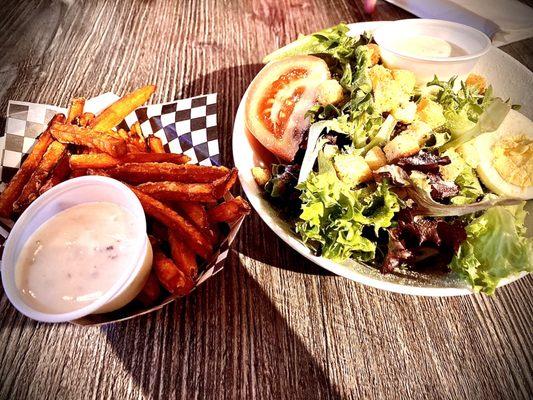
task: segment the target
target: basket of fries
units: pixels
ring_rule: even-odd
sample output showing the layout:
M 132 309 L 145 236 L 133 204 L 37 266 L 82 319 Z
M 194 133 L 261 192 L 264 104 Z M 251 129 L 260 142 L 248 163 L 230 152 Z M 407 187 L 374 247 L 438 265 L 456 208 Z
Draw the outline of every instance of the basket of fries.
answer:
M 229 248 L 244 218 L 251 211 L 248 203 L 240 197 L 234 198 L 229 191 L 237 181 L 237 170 L 220 166 L 216 130 L 216 94 L 142 107 L 156 89 L 154 85 L 147 85 L 118 99 L 114 94 L 106 94 L 90 100 L 74 98 L 67 112 L 57 107 L 30 103 L 10 102 L 5 136 L 0 139 L 0 148 L 3 154 L 1 167 L 2 189 L 0 196 L 1 233 L 4 241 L 16 220 L 33 201 L 53 187 L 64 181 L 87 175 L 105 176 L 118 180 L 127 185 L 140 201 L 147 219 L 148 233 L 154 254 L 152 268 L 143 288 L 134 301 L 114 312 L 87 316 L 71 322 L 84 325 L 92 325 L 120 321 L 153 311 L 187 294 L 221 269 Z

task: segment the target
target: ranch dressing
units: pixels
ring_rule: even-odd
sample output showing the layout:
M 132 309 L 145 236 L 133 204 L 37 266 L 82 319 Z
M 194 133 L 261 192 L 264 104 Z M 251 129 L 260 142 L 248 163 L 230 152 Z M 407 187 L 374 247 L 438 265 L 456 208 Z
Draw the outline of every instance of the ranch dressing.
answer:
M 138 224 L 133 214 L 117 204 L 106 202 L 93 202 L 76 205 L 59 213 L 40 226 L 30 237 L 24 245 L 16 265 L 16 283 L 23 296 L 25 302 L 33 308 L 45 313 L 64 313 L 80 309 L 96 300 L 109 290 L 137 261 L 138 249 L 146 232 L 138 230 Z
M 453 44 L 445 40 L 435 37 L 423 35 L 419 35 L 417 36 L 410 36 L 400 37 L 394 40 L 393 46 L 397 51 L 407 55 L 418 57 L 426 57 L 443 58 L 459 56 L 466 54 L 464 50 Z

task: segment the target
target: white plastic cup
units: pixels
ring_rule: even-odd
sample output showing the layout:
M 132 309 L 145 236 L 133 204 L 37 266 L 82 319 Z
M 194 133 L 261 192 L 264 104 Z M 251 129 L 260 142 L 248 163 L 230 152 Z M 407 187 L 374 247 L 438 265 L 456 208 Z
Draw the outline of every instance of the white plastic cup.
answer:
M 118 181 L 107 177 L 93 176 L 85 176 L 66 181 L 49 190 L 35 200 L 18 219 L 10 233 L 6 242 L 3 255 L 1 273 L 3 286 L 6 294 L 10 301 L 19 312 L 33 319 L 44 322 L 64 322 L 74 320 L 90 314 L 108 312 L 113 311 L 122 307 L 134 299 L 141 290 L 148 277 L 152 263 L 152 249 L 146 234 L 142 236 L 138 246 L 137 262 L 129 268 L 125 270 L 114 285 L 99 298 L 93 302 L 79 309 L 65 313 L 46 313 L 34 309 L 24 301 L 15 281 L 17 260 L 28 238 L 45 222 L 60 212 L 77 205 L 92 202 L 110 202 L 121 206 L 133 214 L 137 222 L 137 229 L 141 230 L 146 233 L 146 218 L 141 204 L 133 192 L 125 185 Z
M 465 77 L 475 66 L 479 58 L 488 52 L 492 46 L 489 38 L 483 33 L 469 26 L 448 21 L 429 19 L 407 19 L 387 23 L 375 30 L 374 39 L 380 47 L 381 57 L 386 67 L 394 69 L 404 69 L 412 71 L 420 84 L 430 82 L 435 75 L 441 80 L 447 80 L 453 76 Z M 443 58 L 439 57 L 426 57 L 407 54 L 394 47 L 395 42 L 400 38 L 412 37 L 423 35 L 442 39 L 464 50 L 466 54 L 462 55 Z

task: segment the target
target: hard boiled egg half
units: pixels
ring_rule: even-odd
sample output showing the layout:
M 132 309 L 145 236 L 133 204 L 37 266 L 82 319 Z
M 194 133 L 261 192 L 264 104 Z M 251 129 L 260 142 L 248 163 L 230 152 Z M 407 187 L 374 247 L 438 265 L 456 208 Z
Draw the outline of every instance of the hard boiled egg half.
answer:
M 475 146 L 471 146 L 470 149 L 477 152 L 478 165 L 476 170 L 481 180 L 487 188 L 499 195 L 527 200 L 533 198 L 533 122 L 515 110 L 511 110 L 497 130 L 480 135 L 475 141 Z

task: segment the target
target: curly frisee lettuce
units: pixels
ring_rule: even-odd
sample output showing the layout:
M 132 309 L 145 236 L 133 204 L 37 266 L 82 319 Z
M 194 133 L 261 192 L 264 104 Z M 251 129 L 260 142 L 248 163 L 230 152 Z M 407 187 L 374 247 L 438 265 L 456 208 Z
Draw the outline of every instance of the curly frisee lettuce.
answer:
M 520 273 L 533 271 L 533 239 L 525 236 L 526 229 L 524 223 L 526 213 L 523 208 L 525 203 L 518 206 L 510 207 L 493 207 L 477 218 L 473 219 L 466 228 L 467 238 L 450 264 L 450 268 L 471 284 L 474 291 L 493 294 L 499 282 L 503 279 Z
M 390 191 L 387 183 L 383 182 L 374 189 L 368 187 L 361 189 L 353 189 L 348 185 L 339 180 L 333 172 L 318 174 L 312 173 L 307 180 L 297 187 L 301 190 L 302 210 L 299 220 L 296 224 L 296 230 L 301 236 L 303 241 L 317 253 L 327 258 L 337 261 L 344 261 L 350 258 L 366 261 L 373 259 L 375 255 L 376 243 L 363 236 L 363 227 L 372 227 L 376 233 L 382 228 L 389 227 L 395 214 L 400 208 L 398 199 L 395 194 Z

